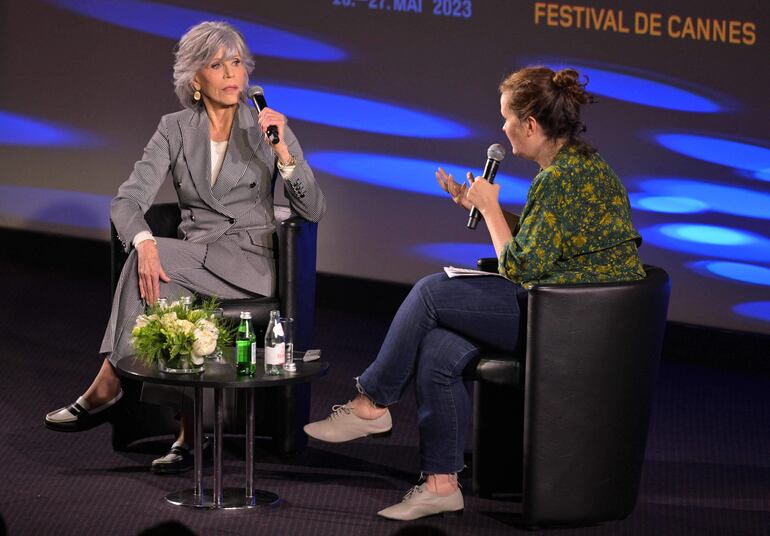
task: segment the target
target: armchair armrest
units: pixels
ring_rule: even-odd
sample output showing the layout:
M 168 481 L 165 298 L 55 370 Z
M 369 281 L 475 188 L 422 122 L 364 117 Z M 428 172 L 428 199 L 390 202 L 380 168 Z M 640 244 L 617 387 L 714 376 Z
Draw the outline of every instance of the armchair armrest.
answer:
M 477 262 L 477 266 L 479 270 L 491 273 L 498 273 L 498 258 L 480 258 Z
M 277 259 L 278 289 L 282 313 L 295 319 L 295 348 L 301 351 L 310 347 L 314 323 L 316 280 L 316 255 L 317 223 L 309 221 L 297 216 L 292 216 L 278 223 L 279 248 L 280 254 Z

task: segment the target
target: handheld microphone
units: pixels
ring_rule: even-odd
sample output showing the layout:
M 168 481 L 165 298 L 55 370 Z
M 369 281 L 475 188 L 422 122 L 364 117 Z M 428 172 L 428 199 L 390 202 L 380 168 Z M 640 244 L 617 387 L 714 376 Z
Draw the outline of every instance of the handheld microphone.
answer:
M 259 86 L 253 86 L 248 89 L 247 94 L 252 101 L 257 111 L 260 112 L 267 106 L 263 88 Z M 277 144 L 280 140 L 277 127 L 274 125 L 270 125 L 267 129 L 266 134 L 273 145 Z
M 482 177 L 487 180 L 490 184 L 494 183 L 495 177 L 501 161 L 504 159 L 505 153 L 503 147 L 499 144 L 492 144 L 487 151 L 487 160 L 484 168 Z M 474 205 L 471 209 L 467 225 L 469 229 L 474 231 L 481 217 L 481 213 Z

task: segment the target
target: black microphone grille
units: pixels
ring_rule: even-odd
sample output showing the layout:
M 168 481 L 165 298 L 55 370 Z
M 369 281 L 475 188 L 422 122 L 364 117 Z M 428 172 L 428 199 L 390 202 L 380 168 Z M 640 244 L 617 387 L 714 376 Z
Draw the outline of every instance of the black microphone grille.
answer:
M 264 91 L 262 87 L 260 86 L 252 86 L 248 88 L 247 92 L 247 96 L 250 98 L 254 97 L 256 95 L 264 95 Z
M 503 147 L 499 144 L 493 144 L 488 147 L 487 153 L 487 158 L 500 162 L 505 158 L 505 152 Z

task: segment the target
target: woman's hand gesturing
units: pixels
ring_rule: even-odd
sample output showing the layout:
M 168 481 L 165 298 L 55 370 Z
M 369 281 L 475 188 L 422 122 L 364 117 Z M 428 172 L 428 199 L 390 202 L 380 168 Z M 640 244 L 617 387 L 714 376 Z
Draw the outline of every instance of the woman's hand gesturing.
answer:
M 447 174 L 442 168 L 438 168 L 435 174 L 440 187 L 451 196 L 452 200 L 458 205 L 469 211 L 472 207 L 472 205 L 467 198 L 468 185 L 464 183 L 457 183 L 453 178 L 451 174 Z M 471 182 L 472 174 L 469 172 L 468 176 L 469 182 Z

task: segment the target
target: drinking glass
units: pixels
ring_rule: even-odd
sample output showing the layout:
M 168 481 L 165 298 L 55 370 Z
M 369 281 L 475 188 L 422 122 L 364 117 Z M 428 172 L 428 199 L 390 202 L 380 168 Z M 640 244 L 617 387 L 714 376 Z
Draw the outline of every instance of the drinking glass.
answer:
M 288 372 L 296 372 L 296 365 L 294 362 L 293 346 L 294 342 L 294 320 L 290 317 L 285 317 L 280 319 L 284 332 L 285 354 L 285 361 L 283 367 L 284 370 Z
M 216 308 L 212 310 L 212 315 L 216 321 L 219 327 L 224 324 L 224 312 L 222 308 Z M 224 361 L 224 357 L 222 349 L 217 349 L 208 357 L 218 362 Z

